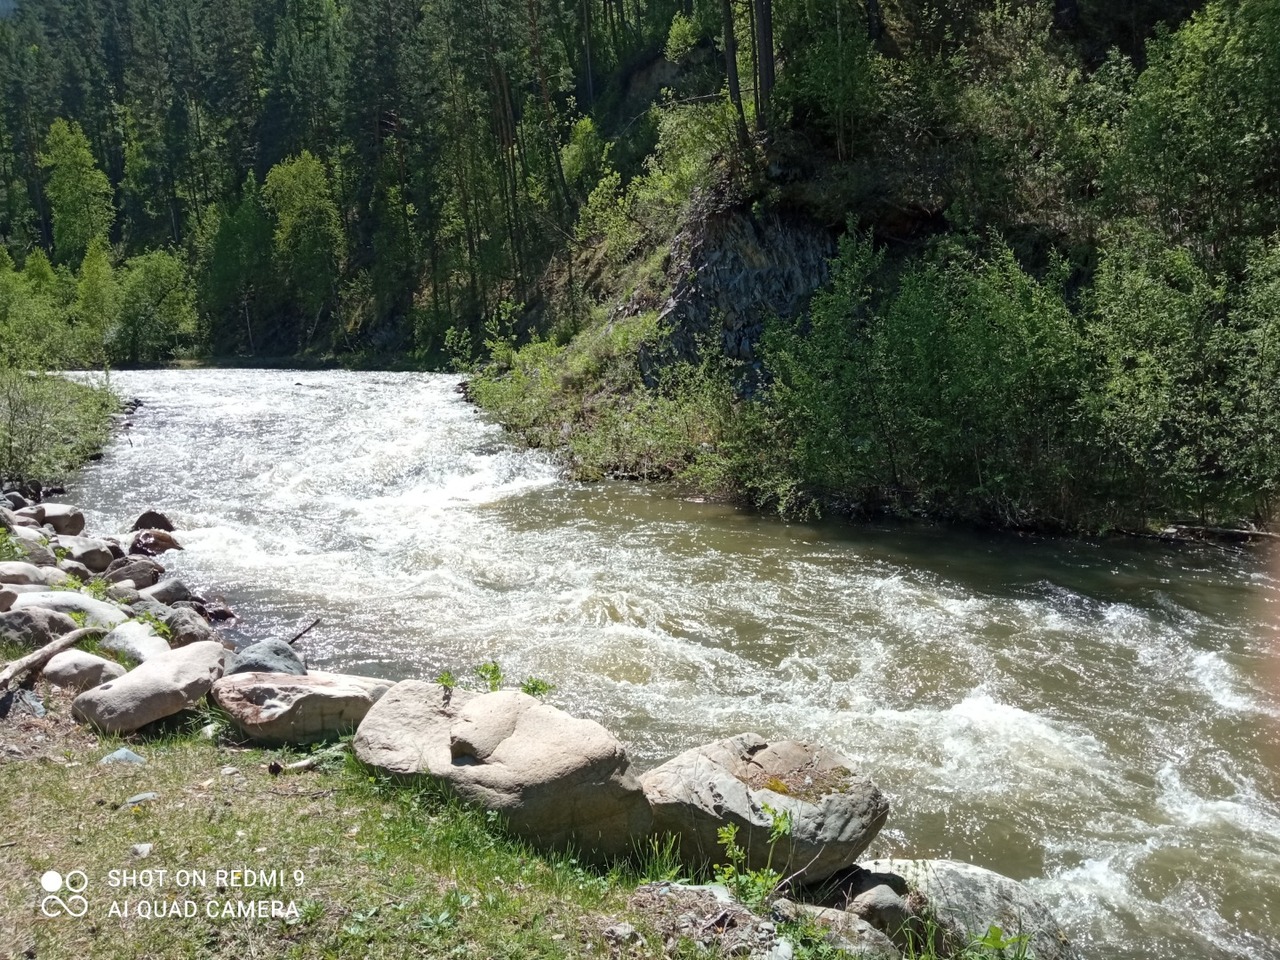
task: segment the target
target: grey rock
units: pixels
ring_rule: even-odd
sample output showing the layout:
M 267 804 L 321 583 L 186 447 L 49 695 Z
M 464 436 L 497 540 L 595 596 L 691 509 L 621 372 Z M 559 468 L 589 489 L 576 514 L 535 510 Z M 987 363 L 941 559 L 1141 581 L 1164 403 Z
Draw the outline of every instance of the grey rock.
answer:
M 501 815 L 513 833 L 545 849 L 573 848 L 589 858 L 599 859 L 628 854 L 652 827 L 652 816 L 623 745 L 607 730 L 595 721 L 576 718 L 519 691 L 500 691 L 476 696 L 461 707 L 451 727 L 450 746 L 452 761 L 442 777 L 461 798 Z
M 154 656 L 120 678 L 82 693 L 72 703 L 72 712 L 76 719 L 109 733 L 128 733 L 188 708 L 204 696 L 223 671 L 226 652 L 219 642 L 203 642 Z
M 86 615 L 86 625 L 110 629 L 127 620 L 126 614 L 114 605 L 76 592 L 68 591 L 21 593 L 14 602 L 12 609 L 17 610 L 38 607 L 68 614 L 78 611 Z
M 757 869 L 770 864 L 785 875 L 801 874 L 803 883 L 816 883 L 851 865 L 877 834 L 888 815 L 888 801 L 870 779 L 855 772 L 853 762 L 830 749 L 793 741 L 767 742 L 755 734 L 745 734 L 688 750 L 640 778 L 654 813 L 656 831 L 679 837 L 682 857 L 692 861 L 715 862 L 722 854 L 717 834 L 721 826 L 738 825 L 738 843 L 745 849 L 748 868 Z M 773 821 L 765 806 L 791 817 L 791 833 L 771 845 L 769 839 Z
M 134 765 L 144 765 L 146 762 L 145 758 L 127 748 L 122 747 L 103 757 L 99 762 L 100 765 L 109 765 L 119 763 Z
M 257 673 L 275 673 L 301 676 L 307 673 L 306 667 L 294 649 L 283 640 L 268 640 L 250 645 L 236 654 L 226 675 L 252 672 Z
M 1080 956 L 1046 906 L 1036 899 L 1024 885 L 987 869 L 959 861 L 882 859 L 859 864 L 865 869 L 875 874 L 896 874 L 927 900 L 928 908 L 936 918 L 955 930 L 955 941 L 963 943 L 982 937 L 992 925 L 998 926 L 1006 936 L 1028 936 L 1027 949 L 1038 960 L 1078 960 Z
M 172 533 L 157 529 L 150 529 L 136 532 L 129 542 L 125 552 L 129 554 L 137 554 L 149 557 L 153 557 L 171 550 L 181 550 L 182 548 Z
M 10 491 L 3 494 L 2 500 L 7 500 L 12 510 L 19 510 L 25 507 L 29 506 L 29 501 L 16 491 Z
M 38 540 L 20 540 L 17 545 L 29 562 L 41 567 L 61 567 L 55 554 L 43 543 Z
M 155 586 L 164 572 L 164 567 L 150 558 L 135 558 L 128 557 L 112 561 L 102 578 L 110 583 L 119 583 L 123 581 L 132 581 L 135 591 Z
M 131 796 L 121 803 L 117 809 L 131 809 L 138 808 L 155 801 L 159 799 L 159 794 L 155 792 L 150 791 Z
M 75 577 L 83 583 L 89 582 L 93 577 L 93 573 L 85 565 L 74 560 L 64 558 L 63 560 L 57 561 L 56 568 L 67 576 Z
M 166 640 L 160 637 L 150 624 L 136 620 L 129 620 L 117 626 L 100 642 L 100 646 L 105 650 L 124 655 L 136 663 L 144 663 L 158 656 L 169 652 L 170 647 Z
M 163 618 L 163 622 L 170 628 L 171 634 L 170 642 L 172 647 L 179 647 L 198 642 L 211 641 L 221 642 L 220 638 L 198 613 L 188 608 L 170 608 L 170 612 Z
M 173 532 L 175 528 L 173 524 L 165 514 L 149 508 L 141 514 L 130 527 L 131 531 L 159 530 L 165 532 Z
M 372 706 L 360 724 L 353 744 L 356 755 L 361 761 L 379 771 L 399 777 L 442 777 L 454 761 L 450 749 L 450 729 L 460 708 L 477 695 L 468 691 L 412 679 L 398 682 Z
M 59 548 L 68 551 L 68 558 L 82 564 L 93 573 L 100 573 L 106 570 L 114 558 L 110 545 L 106 541 L 85 537 L 60 535 L 50 539 L 55 551 Z
M 68 576 L 57 568 L 40 567 L 33 564 L 19 561 L 0 562 L 0 584 L 11 585 L 34 585 L 47 587 L 59 585 L 66 582 Z
M 303 676 L 261 673 L 243 673 L 225 677 L 213 685 L 211 697 L 245 737 L 260 742 L 274 744 L 302 744 L 323 741 L 354 731 L 374 704 L 392 685 L 385 680 L 348 675 L 313 672 Z
M 72 649 L 60 652 L 50 659 L 43 670 L 44 679 L 58 686 L 79 692 L 119 678 L 126 672 L 120 664 L 81 650 Z
M 58 535 L 78 536 L 85 528 L 85 519 L 83 513 L 72 505 L 46 502 L 29 506 L 18 511 L 18 515 L 32 517 L 39 525 L 48 525 Z
M 131 585 L 131 581 L 125 581 L 114 584 L 107 589 L 106 594 L 110 599 L 131 607 L 142 599 L 140 593 Z
M 7 584 L 0 587 L 0 612 L 7 612 L 11 610 L 19 595 L 44 592 L 49 589 L 42 585 L 14 584 Z
M 63 613 L 40 607 L 26 607 L 0 614 L 0 637 L 9 642 L 32 648 L 42 647 L 58 637 L 77 628 L 75 622 Z
M 183 582 L 171 578 L 162 580 L 155 584 L 139 591 L 145 597 L 160 603 L 171 605 L 176 601 L 189 601 L 197 598 Z
M 829 931 L 825 939 L 832 946 L 853 956 L 867 960 L 901 960 L 902 954 L 894 942 L 887 935 L 856 915 L 842 910 L 819 907 L 807 904 L 799 904 L 800 910 L 810 916 L 816 923 Z
M 151 843 L 138 843 L 131 846 L 130 853 L 134 858 L 143 859 L 147 857 L 151 854 L 154 845 Z

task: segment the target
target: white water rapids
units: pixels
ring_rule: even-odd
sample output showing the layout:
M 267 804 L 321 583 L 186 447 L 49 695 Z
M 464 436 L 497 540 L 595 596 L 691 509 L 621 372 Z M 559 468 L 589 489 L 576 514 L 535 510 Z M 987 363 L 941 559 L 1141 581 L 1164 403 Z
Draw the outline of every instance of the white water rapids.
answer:
M 1092 958 L 1280 958 L 1280 653 L 1272 648 L 1280 587 L 1257 552 L 1130 542 L 1102 544 L 949 532 L 928 528 L 791 525 L 633 485 L 568 483 L 544 456 L 516 449 L 456 393 L 457 377 L 415 374 L 211 370 L 113 374 L 117 392 L 144 400 L 127 431 L 72 485 L 67 498 L 86 507 L 92 530 L 123 530 L 145 506 L 170 514 L 186 549 L 162 558 L 173 574 L 237 609 L 239 640 L 289 636 L 317 616 L 322 621 L 300 644 L 313 666 L 394 678 L 463 674 L 494 658 L 511 679 L 538 676 L 557 685 L 550 702 L 604 723 L 623 739 L 642 768 L 689 746 L 743 731 L 828 742 L 861 764 L 892 800 L 889 825 L 869 853 L 965 859 L 1026 881 Z

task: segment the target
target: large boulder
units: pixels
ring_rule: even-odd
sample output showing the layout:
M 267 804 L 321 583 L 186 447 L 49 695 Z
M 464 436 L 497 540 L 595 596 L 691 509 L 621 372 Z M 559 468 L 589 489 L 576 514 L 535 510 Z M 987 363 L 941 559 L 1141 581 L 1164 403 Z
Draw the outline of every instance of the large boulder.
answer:
M 323 741 L 354 731 L 377 700 L 392 686 L 388 681 L 358 676 L 314 672 L 303 676 L 269 673 L 242 673 L 224 677 L 213 686 L 211 697 L 246 738 L 272 744 L 302 744 Z
M 43 669 L 44 678 L 57 686 L 78 691 L 83 691 L 124 676 L 126 671 L 120 664 L 78 649 L 71 649 L 60 652 L 50 659 Z
M 177 601 L 185 601 L 197 599 L 187 586 L 179 580 L 169 578 L 142 589 L 135 579 L 135 585 L 139 586 L 139 591 L 144 597 L 170 606 Z
M 50 609 L 39 607 L 25 607 L 0 614 L 0 640 L 35 649 L 46 645 L 56 638 L 76 629 L 76 624 L 69 616 Z
M 159 636 L 150 624 L 139 620 L 128 620 L 115 627 L 98 644 L 105 650 L 125 656 L 137 663 L 143 663 L 168 652 L 171 648 L 166 640 Z
M 100 573 L 106 570 L 115 557 L 110 544 L 103 540 L 77 536 L 59 536 L 52 538 L 51 543 L 56 553 L 59 549 L 65 551 L 67 558 L 82 564 L 92 573 Z
M 249 645 L 237 653 L 226 672 L 227 676 L 243 673 L 272 673 L 302 676 L 307 674 L 305 665 L 294 649 L 287 642 L 280 640 L 268 640 Z
M 629 854 L 638 840 L 648 835 L 653 817 L 624 747 L 608 730 L 592 720 L 580 719 L 518 691 L 499 691 L 474 697 L 462 706 L 450 728 L 451 765 L 443 771 L 443 779 L 464 799 L 500 814 L 514 833 L 544 848 L 560 849 L 573 848 L 594 859 Z
M 83 613 L 86 618 L 86 626 L 100 627 L 110 630 L 127 619 L 126 614 L 114 605 L 73 591 L 48 591 L 20 594 L 13 603 L 12 609 L 16 610 L 37 607 L 53 610 L 70 615 L 73 611 Z
M 55 568 L 37 566 L 33 564 L 19 561 L 0 562 L 0 584 L 19 585 L 39 585 L 47 587 L 59 585 L 66 582 L 68 575 Z
M 888 801 L 870 779 L 855 772 L 853 762 L 830 749 L 794 741 L 768 742 L 754 734 L 743 734 L 707 745 L 693 748 L 643 775 L 641 782 L 654 814 L 655 831 L 678 837 L 682 857 L 687 861 L 713 862 L 724 857 L 718 838 L 719 829 L 731 824 L 738 826 L 737 843 L 745 850 L 747 866 L 754 869 L 769 865 L 786 875 L 800 874 L 804 883 L 816 883 L 851 865 L 878 833 L 888 814 Z M 770 845 L 774 821 L 779 816 L 790 817 L 790 833 Z
M 982 867 L 958 861 L 881 859 L 858 864 L 875 879 L 883 879 L 886 887 L 902 884 L 915 895 L 922 896 L 926 904 L 916 912 L 927 912 L 940 924 L 954 947 L 966 944 L 984 936 L 992 925 L 999 927 L 1005 937 L 1026 937 L 1026 953 L 1038 960 L 1079 960 L 1079 954 L 1045 905 L 1038 901 L 1023 884 Z
M 18 596 L 22 594 L 46 592 L 48 588 L 42 585 L 14 584 L 0 585 L 0 612 L 8 612 L 12 607 Z
M 198 642 L 211 641 L 221 641 L 219 636 L 197 612 L 189 608 L 169 608 L 169 612 L 161 619 L 171 632 L 170 642 L 172 646 L 178 647 Z
M 72 711 L 76 719 L 109 733 L 130 733 L 148 724 L 180 712 L 198 702 L 223 673 L 226 650 L 215 641 L 194 644 L 153 657 L 120 678 L 81 693 L 73 702 Z
M 414 679 L 398 682 L 374 704 L 360 724 L 354 742 L 355 755 L 364 763 L 382 772 L 401 777 L 443 777 L 454 761 L 450 748 L 450 730 L 459 709 L 475 697 L 475 693 Z

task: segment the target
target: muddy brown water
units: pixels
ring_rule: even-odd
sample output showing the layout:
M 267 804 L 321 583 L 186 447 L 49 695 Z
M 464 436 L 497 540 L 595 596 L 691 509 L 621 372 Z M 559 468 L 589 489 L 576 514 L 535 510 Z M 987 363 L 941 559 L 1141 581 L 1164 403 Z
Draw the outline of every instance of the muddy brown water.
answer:
M 518 449 L 456 393 L 457 377 L 419 374 L 198 370 L 114 374 L 115 389 L 145 401 L 128 430 L 74 484 L 68 497 L 88 509 L 93 530 L 124 529 L 143 507 L 158 507 L 175 519 L 185 551 L 164 557 L 172 572 L 239 610 L 238 640 L 285 636 L 321 617 L 302 645 L 314 666 L 395 678 L 467 673 L 494 658 L 513 680 L 536 675 L 556 685 L 550 702 L 599 720 L 623 738 L 642 767 L 692 745 L 738 732 L 822 740 L 842 750 L 875 778 L 893 802 L 889 823 L 871 854 L 955 857 L 1025 880 L 1092 958 L 1280 958 L 1280 676 L 1273 626 L 1280 617 L 1280 581 L 1259 551 L 989 535 L 916 527 L 788 524 L 626 483 L 567 483 L 543 455 Z

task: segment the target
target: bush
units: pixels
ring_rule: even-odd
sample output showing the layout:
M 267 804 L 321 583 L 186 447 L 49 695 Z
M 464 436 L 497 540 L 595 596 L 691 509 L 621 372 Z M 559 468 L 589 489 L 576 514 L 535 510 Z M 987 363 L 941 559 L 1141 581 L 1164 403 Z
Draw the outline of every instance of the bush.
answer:
M 61 377 L 24 371 L 0 366 L 0 479 L 37 480 L 43 482 L 61 480 L 103 445 L 109 432 L 111 414 L 116 408 L 115 400 L 105 383 L 93 385 L 69 381 Z

